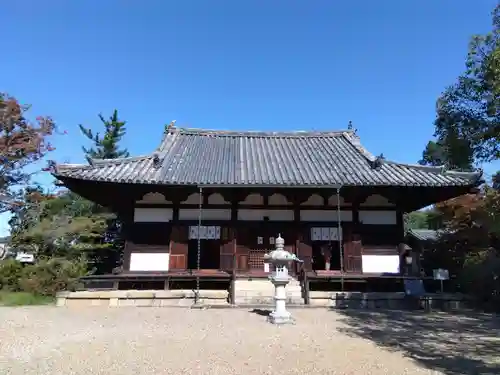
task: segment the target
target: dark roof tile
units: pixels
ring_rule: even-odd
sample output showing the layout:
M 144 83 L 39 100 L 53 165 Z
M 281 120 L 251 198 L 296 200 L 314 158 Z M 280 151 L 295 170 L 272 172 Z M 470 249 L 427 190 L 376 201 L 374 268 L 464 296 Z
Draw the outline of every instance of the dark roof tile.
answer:
M 374 168 L 376 158 L 365 149 L 352 131 L 275 133 L 253 132 L 229 132 L 188 129 L 170 129 L 165 135 L 155 154 L 139 157 L 94 161 L 92 165 L 59 165 L 54 176 L 64 178 L 129 183 L 143 183 L 177 185 L 312 186 L 330 186 L 334 185 L 367 186 L 387 185 L 398 186 L 439 186 L 472 185 L 480 178 L 479 173 L 461 173 L 445 171 L 441 168 L 396 163 L 384 160 L 379 168 Z M 160 165 L 154 165 L 154 155 L 160 159 Z

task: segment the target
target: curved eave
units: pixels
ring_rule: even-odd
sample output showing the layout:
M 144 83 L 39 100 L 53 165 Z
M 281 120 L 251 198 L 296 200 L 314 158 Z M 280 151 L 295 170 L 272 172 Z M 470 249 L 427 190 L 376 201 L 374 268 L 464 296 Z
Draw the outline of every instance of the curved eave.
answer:
M 139 163 L 130 165 L 113 163 L 113 167 L 108 165 L 109 171 L 102 171 L 103 167 L 89 166 L 64 166 L 51 173 L 55 178 L 61 180 L 68 179 L 92 182 L 98 182 L 132 184 L 144 184 L 178 186 L 201 186 L 224 187 L 277 187 L 290 188 L 294 187 L 315 188 L 325 188 L 341 186 L 347 187 L 364 186 L 382 187 L 387 186 L 412 187 L 477 187 L 481 182 L 482 174 L 478 172 L 462 172 L 450 171 L 438 172 L 434 170 L 423 170 L 419 168 L 414 169 L 404 165 L 392 165 L 398 169 L 397 174 L 400 178 L 385 181 L 384 175 L 395 175 L 394 171 L 388 171 L 381 167 L 380 178 L 373 180 L 368 183 L 355 183 L 344 181 L 325 181 L 321 183 L 292 181 L 287 183 L 270 181 L 266 183 L 249 181 L 240 183 L 225 181 L 205 181 L 201 180 L 187 181 L 166 181 L 161 178 L 161 169 L 154 168 L 152 160 L 144 159 Z M 416 177 L 419 181 L 410 181 Z

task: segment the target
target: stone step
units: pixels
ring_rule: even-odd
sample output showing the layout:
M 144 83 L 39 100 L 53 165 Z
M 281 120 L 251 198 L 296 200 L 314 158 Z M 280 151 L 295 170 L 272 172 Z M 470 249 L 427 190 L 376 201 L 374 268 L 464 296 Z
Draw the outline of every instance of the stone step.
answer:
M 236 305 L 251 305 L 274 304 L 274 298 L 275 288 L 271 281 L 265 279 L 249 280 L 243 279 L 235 281 L 235 301 Z M 287 303 L 297 305 L 302 305 L 304 302 L 300 282 L 296 280 L 292 280 L 286 287 Z
M 274 290 L 274 287 L 271 281 L 263 279 L 256 279 L 252 280 L 235 280 L 235 286 L 236 290 Z M 290 288 L 297 287 L 301 288 L 299 280 L 291 280 L 286 289 Z

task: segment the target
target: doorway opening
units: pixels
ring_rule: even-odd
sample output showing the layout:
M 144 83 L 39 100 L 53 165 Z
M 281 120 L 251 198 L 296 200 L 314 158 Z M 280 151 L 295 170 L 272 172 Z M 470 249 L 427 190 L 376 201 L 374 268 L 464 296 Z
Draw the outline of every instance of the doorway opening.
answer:
M 341 255 L 339 247 L 337 241 L 314 241 L 312 244 L 312 259 L 313 261 L 312 266 L 313 270 L 327 270 L 327 260 L 329 260 L 330 265 L 329 270 L 336 271 L 340 271 L 342 267 L 341 266 Z
M 220 241 L 211 239 L 200 239 L 200 269 L 220 269 Z M 198 255 L 198 239 L 194 239 L 188 241 L 188 269 L 197 269 L 198 267 L 197 261 Z

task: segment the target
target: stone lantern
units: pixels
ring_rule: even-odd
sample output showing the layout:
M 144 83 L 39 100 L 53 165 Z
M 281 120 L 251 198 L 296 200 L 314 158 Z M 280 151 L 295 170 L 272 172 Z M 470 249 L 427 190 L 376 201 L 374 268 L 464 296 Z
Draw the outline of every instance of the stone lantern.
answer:
M 284 250 L 284 240 L 280 235 L 276 238 L 275 243 L 276 249 L 267 254 L 264 255 L 264 262 L 274 265 L 275 270 L 269 278 L 275 288 L 275 293 L 274 297 L 275 303 L 275 308 L 268 317 L 268 321 L 274 324 L 286 324 L 294 322 L 291 315 L 286 309 L 286 285 L 290 282 L 291 278 L 288 273 L 288 266 L 293 262 L 303 262 L 295 256 L 296 255 Z

